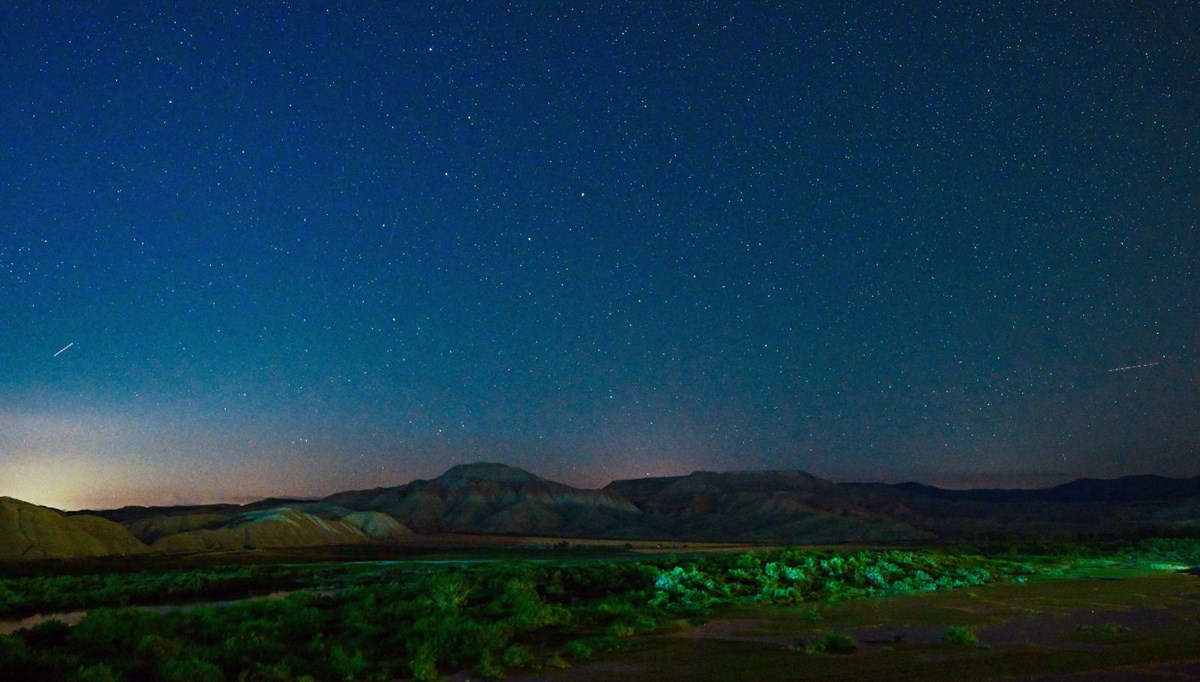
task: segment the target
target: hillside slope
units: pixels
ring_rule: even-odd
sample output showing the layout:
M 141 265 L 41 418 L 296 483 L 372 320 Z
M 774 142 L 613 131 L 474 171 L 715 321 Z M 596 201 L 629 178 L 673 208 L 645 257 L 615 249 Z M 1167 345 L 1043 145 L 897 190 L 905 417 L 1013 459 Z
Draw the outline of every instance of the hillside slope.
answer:
M 384 513 L 323 509 L 320 515 L 308 512 L 301 507 L 278 507 L 238 513 L 214 523 L 205 515 L 190 515 L 181 519 L 180 529 L 186 525 L 195 527 L 160 536 L 151 547 L 156 551 L 176 553 L 183 552 L 347 545 L 405 538 L 413 532 Z M 157 529 L 163 528 L 167 523 L 151 524 Z
M 80 558 L 144 553 L 148 548 L 119 524 L 97 516 L 83 515 L 68 516 L 56 510 L 31 504 L 7 497 L 0 497 L 0 560 L 14 560 L 60 558 Z

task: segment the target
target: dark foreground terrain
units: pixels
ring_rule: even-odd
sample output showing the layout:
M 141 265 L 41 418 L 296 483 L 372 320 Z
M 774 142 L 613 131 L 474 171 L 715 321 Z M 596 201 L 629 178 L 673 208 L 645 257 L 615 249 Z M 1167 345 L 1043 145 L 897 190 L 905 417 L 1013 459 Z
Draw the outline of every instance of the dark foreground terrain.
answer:
M 1075 576 L 1038 579 L 1023 585 L 993 585 L 957 591 L 874 600 L 854 600 L 817 608 L 741 608 L 722 611 L 700 626 L 642 640 L 628 650 L 574 669 L 513 677 L 520 680 L 684 679 L 689 680 L 929 680 L 1023 680 L 1077 682 L 1200 680 L 1200 578 L 1182 573 L 1117 570 L 1100 577 Z M 823 643 L 844 641 L 845 651 L 817 651 Z
M 1194 679 L 1200 645 L 1200 577 L 1182 571 L 1199 563 L 1200 540 L 1174 539 L 1105 547 L 1069 546 L 1053 554 L 944 549 L 795 548 L 755 550 L 707 547 L 703 552 L 561 545 L 534 550 L 498 546 L 382 559 L 352 551 L 346 556 L 240 557 L 217 555 L 172 563 L 146 556 L 117 563 L 23 562 L 0 566 L 0 680 L 127 681 L 188 680 L 204 681 L 465 679 L 512 677 L 528 679 L 1031 679 L 1154 679 Z

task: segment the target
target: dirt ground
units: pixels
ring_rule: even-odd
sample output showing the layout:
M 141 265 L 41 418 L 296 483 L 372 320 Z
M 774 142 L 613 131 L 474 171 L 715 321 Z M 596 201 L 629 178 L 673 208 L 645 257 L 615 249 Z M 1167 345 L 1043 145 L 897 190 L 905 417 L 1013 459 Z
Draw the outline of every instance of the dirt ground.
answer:
M 1101 576 L 1038 580 L 1024 585 L 1002 585 L 884 599 L 856 600 L 818 606 L 739 608 L 717 614 L 703 625 L 652 637 L 631 640 L 629 648 L 570 669 L 510 677 L 515 680 L 769 680 L 1030 680 L 1040 682 L 1102 682 L 1200 680 L 1200 577 L 1183 573 L 1129 571 Z M 857 652 L 843 655 L 804 652 L 829 631 L 849 635 L 859 642 Z M 943 642 L 948 626 L 966 627 L 978 638 L 978 645 Z

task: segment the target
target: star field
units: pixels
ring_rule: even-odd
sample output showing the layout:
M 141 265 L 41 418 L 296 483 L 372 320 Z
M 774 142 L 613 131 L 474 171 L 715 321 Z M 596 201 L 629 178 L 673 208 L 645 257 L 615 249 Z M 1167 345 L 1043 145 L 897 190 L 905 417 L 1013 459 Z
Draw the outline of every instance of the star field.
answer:
M 471 460 L 503 461 L 573 485 L 599 486 L 614 478 L 745 468 L 794 468 L 828 478 L 990 486 L 1053 484 L 1079 476 L 1196 475 L 1200 441 L 1200 192 L 1200 67 L 1194 47 L 1200 15 L 1193 3 L 1032 3 L 986 7 L 928 1 L 881 7 L 744 3 L 250 4 L 216 1 L 199 7 L 74 2 L 4 8 L 0 18 L 0 413 L 0 494 L 63 507 L 233 500 L 399 484 Z

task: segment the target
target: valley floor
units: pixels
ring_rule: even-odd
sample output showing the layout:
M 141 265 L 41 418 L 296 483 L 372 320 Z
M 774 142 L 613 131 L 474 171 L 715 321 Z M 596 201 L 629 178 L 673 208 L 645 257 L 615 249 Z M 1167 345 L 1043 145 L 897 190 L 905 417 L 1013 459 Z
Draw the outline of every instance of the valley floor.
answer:
M 720 611 L 701 626 L 647 638 L 630 649 L 575 668 L 510 677 L 514 680 L 578 681 L 620 678 L 631 680 L 811 680 L 860 682 L 864 680 L 1034 680 L 1038 682 L 1082 682 L 1200 680 L 1200 576 L 1179 572 L 1111 569 L 1099 575 L 1042 579 L 1022 585 L 1004 584 L 884 599 L 849 600 L 820 607 L 743 607 Z M 845 634 L 857 642 L 857 650 L 844 654 L 804 652 L 830 632 Z M 956 625 L 975 635 L 979 643 L 945 642 L 947 630 Z

